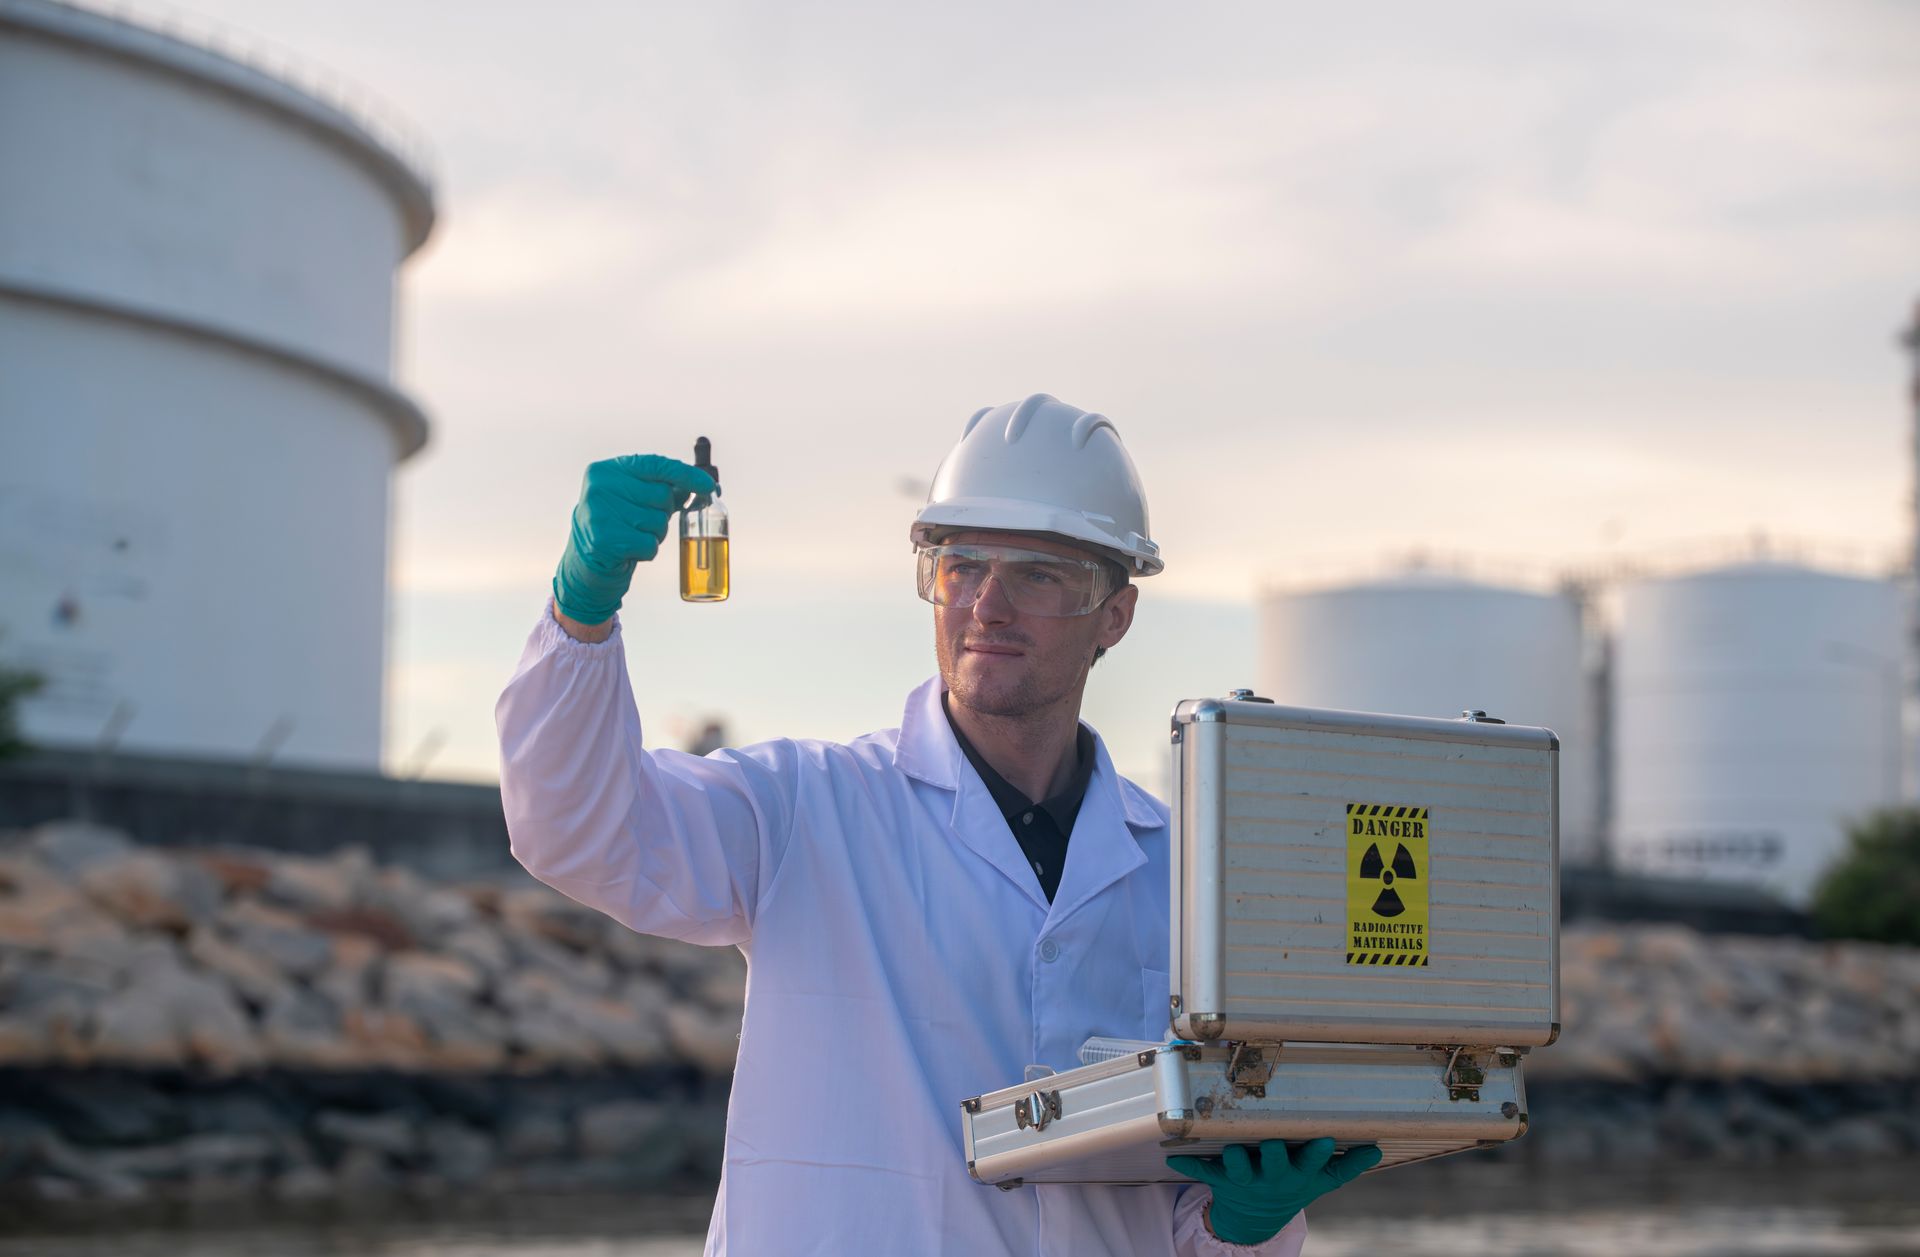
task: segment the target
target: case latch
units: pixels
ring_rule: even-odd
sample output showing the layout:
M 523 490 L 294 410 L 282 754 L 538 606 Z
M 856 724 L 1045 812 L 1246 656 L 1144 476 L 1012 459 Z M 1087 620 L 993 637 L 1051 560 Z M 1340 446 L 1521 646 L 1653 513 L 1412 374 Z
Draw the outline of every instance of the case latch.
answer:
M 1058 1090 L 1037 1090 L 1016 1101 L 1013 1107 L 1018 1129 L 1032 1128 L 1036 1130 L 1044 1129 L 1050 1122 L 1061 1115 L 1061 1102 Z
M 1267 1059 L 1267 1048 L 1238 1042 L 1234 1047 L 1227 1068 L 1227 1078 L 1237 1093 L 1248 1095 L 1254 1098 L 1264 1098 L 1266 1085 L 1271 1079 L 1277 1062 Z
M 1479 1102 L 1480 1088 L 1485 1081 L 1485 1071 L 1474 1057 L 1468 1056 L 1463 1061 L 1462 1056 L 1470 1050 L 1464 1046 L 1454 1046 L 1443 1079 L 1451 1101 Z

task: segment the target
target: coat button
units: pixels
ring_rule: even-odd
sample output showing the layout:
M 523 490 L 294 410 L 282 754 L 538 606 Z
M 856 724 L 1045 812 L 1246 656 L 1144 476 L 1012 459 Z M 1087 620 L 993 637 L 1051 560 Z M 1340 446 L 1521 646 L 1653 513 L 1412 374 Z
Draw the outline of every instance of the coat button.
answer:
M 1054 962 L 1060 954 L 1060 947 L 1056 940 L 1048 938 L 1041 943 L 1039 951 L 1042 961 L 1049 963 Z

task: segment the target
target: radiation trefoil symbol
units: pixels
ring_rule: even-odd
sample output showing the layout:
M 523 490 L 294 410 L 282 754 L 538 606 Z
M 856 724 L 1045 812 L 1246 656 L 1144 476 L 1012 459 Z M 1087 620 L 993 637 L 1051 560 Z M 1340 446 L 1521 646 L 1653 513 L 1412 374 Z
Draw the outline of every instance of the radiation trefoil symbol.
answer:
M 1404 914 L 1406 908 L 1400 896 L 1393 888 L 1396 879 L 1417 880 L 1418 874 L 1413 857 L 1405 845 L 1397 844 L 1390 868 L 1384 863 L 1378 843 L 1370 844 L 1362 856 L 1358 871 L 1359 878 L 1380 881 L 1381 888 L 1371 907 L 1373 914 L 1385 918 L 1392 918 Z
M 1345 896 L 1347 915 L 1346 965 L 1426 969 L 1430 960 L 1429 918 L 1433 871 L 1429 808 L 1420 805 L 1349 802 L 1346 807 Z

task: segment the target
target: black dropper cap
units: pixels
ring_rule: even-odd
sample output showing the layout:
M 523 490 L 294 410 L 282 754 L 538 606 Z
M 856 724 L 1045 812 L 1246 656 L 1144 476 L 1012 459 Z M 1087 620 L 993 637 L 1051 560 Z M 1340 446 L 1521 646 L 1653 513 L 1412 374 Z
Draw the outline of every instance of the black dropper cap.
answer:
M 720 493 L 719 470 L 711 461 L 711 443 L 707 437 L 699 436 L 695 443 L 695 467 L 707 472 L 715 482 L 715 493 Z

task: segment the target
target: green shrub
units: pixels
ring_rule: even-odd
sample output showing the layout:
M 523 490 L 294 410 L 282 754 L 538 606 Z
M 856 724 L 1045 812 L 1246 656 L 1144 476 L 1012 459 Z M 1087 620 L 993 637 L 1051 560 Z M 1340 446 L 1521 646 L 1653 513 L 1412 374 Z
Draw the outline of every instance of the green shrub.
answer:
M 1825 936 L 1920 946 L 1920 807 L 1892 807 L 1868 814 L 1849 826 L 1847 849 L 1826 869 L 1815 892 L 1812 911 L 1815 924 Z
M 20 700 L 42 690 L 46 679 L 36 672 L 9 667 L 0 662 L 0 759 L 14 757 L 31 748 L 19 735 L 17 708 Z M 0 640 L 4 640 L 7 630 L 0 625 Z

